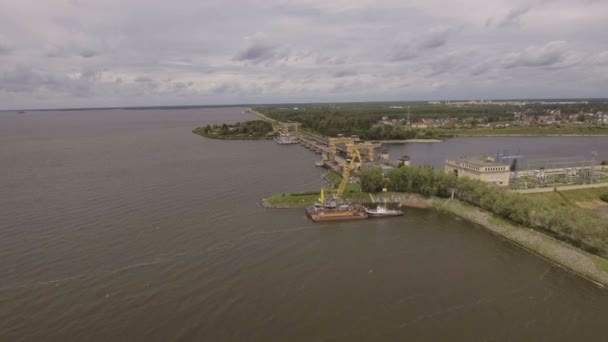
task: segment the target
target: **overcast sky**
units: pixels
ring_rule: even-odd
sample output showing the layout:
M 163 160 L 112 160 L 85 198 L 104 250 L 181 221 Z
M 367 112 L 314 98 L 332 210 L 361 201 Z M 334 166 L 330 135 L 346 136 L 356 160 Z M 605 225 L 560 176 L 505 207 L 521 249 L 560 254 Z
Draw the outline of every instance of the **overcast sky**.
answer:
M 608 0 L 327 0 L 172 0 L 0 0 L 0 109 L 99 106 L 260 103 L 269 102 L 334 102 L 343 101 L 583 97 L 608 97 Z

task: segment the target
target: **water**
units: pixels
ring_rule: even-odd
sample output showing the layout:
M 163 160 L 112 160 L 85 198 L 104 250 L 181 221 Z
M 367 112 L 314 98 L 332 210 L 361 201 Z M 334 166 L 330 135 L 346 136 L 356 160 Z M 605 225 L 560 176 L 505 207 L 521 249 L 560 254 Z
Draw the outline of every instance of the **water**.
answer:
M 537 160 L 552 158 L 566 158 L 576 161 L 589 160 L 593 159 L 592 152 L 596 152 L 597 165 L 604 160 L 608 160 L 608 136 L 586 136 L 584 137 L 488 137 L 454 138 L 442 143 L 423 143 L 387 145 L 389 153 L 392 159 L 397 159 L 403 155 L 410 155 L 412 165 L 430 165 L 437 169 L 443 169 L 446 159 L 457 158 L 463 156 L 488 155 L 495 156 L 499 153 L 508 152 L 509 155 L 522 155 L 520 167 L 527 168 L 528 164 L 533 166 Z
M 193 110 L 100 111 L 0 113 L 0 341 L 229 341 L 476 340 L 604 340 L 608 298 L 603 290 L 512 245 L 467 222 L 431 211 L 411 210 L 402 218 L 318 224 L 311 223 L 301 210 L 271 210 L 258 206 L 259 199 L 273 193 L 316 189 L 322 186 L 321 170 L 312 165 L 319 157 L 299 146 L 280 146 L 271 141 L 247 142 L 207 140 L 189 133 L 194 126 L 217 122 L 249 119 L 237 108 Z M 451 141 L 431 148 L 450 148 Z M 569 146 L 571 137 L 557 142 Z M 425 144 L 406 148 L 425 149 Z

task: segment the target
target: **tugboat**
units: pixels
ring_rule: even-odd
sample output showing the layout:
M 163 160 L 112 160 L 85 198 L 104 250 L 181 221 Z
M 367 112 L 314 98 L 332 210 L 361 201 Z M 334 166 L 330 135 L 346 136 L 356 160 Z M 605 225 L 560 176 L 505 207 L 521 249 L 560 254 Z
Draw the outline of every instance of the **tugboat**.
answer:
M 387 207 L 382 205 L 378 205 L 376 209 L 373 209 L 365 208 L 365 213 L 370 217 L 385 217 L 400 216 L 404 215 L 404 211 L 398 210 L 387 209 Z

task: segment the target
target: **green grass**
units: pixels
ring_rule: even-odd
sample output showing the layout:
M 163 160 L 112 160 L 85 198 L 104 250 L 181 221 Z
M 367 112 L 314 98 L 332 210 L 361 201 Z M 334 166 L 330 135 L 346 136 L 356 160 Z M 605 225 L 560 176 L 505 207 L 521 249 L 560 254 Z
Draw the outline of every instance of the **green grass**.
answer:
M 605 259 L 600 257 L 598 257 L 594 259 L 596 266 L 601 270 L 608 273 L 608 260 Z
M 332 186 L 337 188 L 342 179 L 342 176 L 336 172 L 332 171 L 330 172 L 329 172 L 325 175 L 325 179 L 330 183 L 332 184 Z
M 264 200 L 266 206 L 274 208 L 304 208 L 318 202 L 319 192 L 308 192 L 304 193 L 295 193 L 277 194 L 269 197 Z M 344 199 L 361 203 L 365 203 L 370 202 L 370 198 L 368 194 L 363 192 L 350 192 L 346 191 L 343 196 Z M 325 195 L 329 196 L 330 192 L 326 192 Z
M 371 201 L 371 200 L 368 193 L 358 191 L 354 192 L 348 192 L 348 188 L 346 192 L 345 190 L 344 198 L 345 198 L 354 202 L 365 203 L 367 203 Z
M 598 188 L 582 189 L 553 192 L 526 194 L 526 196 L 530 196 L 534 198 L 544 199 L 547 203 L 553 207 L 564 207 L 573 205 L 577 202 L 587 202 L 599 200 L 601 195 L 608 192 L 608 186 L 603 188 Z

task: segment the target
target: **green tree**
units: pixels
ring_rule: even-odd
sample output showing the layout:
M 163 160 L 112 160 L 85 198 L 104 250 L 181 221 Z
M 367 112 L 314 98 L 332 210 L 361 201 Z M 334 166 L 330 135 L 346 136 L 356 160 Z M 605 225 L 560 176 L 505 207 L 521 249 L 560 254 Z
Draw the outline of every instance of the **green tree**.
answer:
M 368 168 L 370 169 L 365 169 L 361 171 L 359 177 L 360 177 L 361 185 L 362 190 L 366 192 L 376 192 L 381 191 L 384 186 L 385 182 L 384 176 L 382 170 L 379 168 Z

